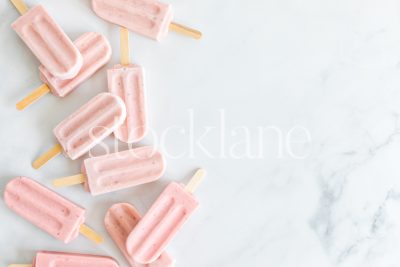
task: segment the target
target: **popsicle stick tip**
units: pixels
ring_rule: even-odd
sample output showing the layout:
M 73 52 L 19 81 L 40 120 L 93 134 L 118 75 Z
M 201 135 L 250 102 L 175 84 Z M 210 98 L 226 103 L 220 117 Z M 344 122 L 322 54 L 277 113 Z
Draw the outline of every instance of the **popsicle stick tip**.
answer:
M 28 11 L 29 9 L 23 0 L 10 0 L 15 7 L 19 12 L 22 15 Z
M 82 184 L 86 182 L 86 178 L 85 175 L 81 174 L 76 175 L 55 179 L 52 183 L 54 187 L 66 187 L 75 185 Z
M 169 27 L 170 30 L 187 36 L 195 39 L 198 40 L 202 38 L 203 34 L 199 31 L 195 29 L 173 22 L 172 22 Z
M 206 171 L 203 169 L 198 169 L 189 182 L 186 186 L 186 190 L 191 193 L 194 193 L 197 188 L 202 182 L 203 181 L 206 174 Z
M 39 169 L 49 161 L 53 158 L 60 154 L 63 150 L 61 145 L 60 144 L 56 144 L 55 146 L 35 160 L 32 164 L 32 167 L 35 169 Z
M 120 48 L 121 64 L 125 66 L 130 64 L 130 58 L 129 39 L 129 33 L 128 29 L 124 27 L 120 27 Z
M 104 240 L 102 236 L 86 225 L 84 223 L 80 228 L 80 233 L 90 240 L 97 244 L 100 244 L 104 242 Z
M 50 92 L 50 88 L 45 84 L 44 84 L 37 88 L 27 96 L 16 104 L 16 108 L 21 111 L 22 110 L 23 110 L 39 99 L 45 95 Z

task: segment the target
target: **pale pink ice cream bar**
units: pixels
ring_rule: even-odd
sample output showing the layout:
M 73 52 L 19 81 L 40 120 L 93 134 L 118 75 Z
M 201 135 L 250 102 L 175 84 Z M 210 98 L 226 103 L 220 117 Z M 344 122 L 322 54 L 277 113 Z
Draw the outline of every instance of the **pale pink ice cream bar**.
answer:
M 167 35 L 173 18 L 173 13 L 171 5 L 154 0 L 92 0 L 92 6 L 95 13 L 100 17 L 110 22 L 126 28 L 134 32 L 159 41 Z
M 130 234 L 126 242 L 126 248 L 129 255 L 137 262 L 144 264 L 150 263 L 156 260 L 163 252 L 168 244 L 199 205 L 198 201 L 193 194 L 187 191 L 183 185 L 173 182 L 168 185 L 168 186 L 158 198 L 149 210 L 139 222 Z
M 92 267 L 119 267 L 118 263 L 114 259 L 110 257 L 93 255 L 72 253 L 58 252 L 46 251 L 42 251 L 37 253 L 32 265 L 32 267 Z
M 74 160 L 82 156 L 118 128 L 124 121 L 126 117 L 126 109 L 124 103 L 119 97 L 108 93 L 101 93 L 92 99 L 63 121 L 57 126 L 55 128 L 53 132 L 64 151 L 67 156 Z
M 112 52 L 111 47 L 106 37 L 98 33 L 92 32 L 82 34 L 74 43 L 79 50 L 83 58 L 83 65 L 80 71 L 73 79 L 61 80 L 51 74 L 43 65 L 39 67 L 40 75 L 41 80 L 48 85 L 52 93 L 53 94 L 59 97 L 64 97 L 70 93 L 102 67 L 110 60 Z
M 80 226 L 84 223 L 85 219 L 85 209 L 84 209 L 38 183 L 26 177 L 19 177 L 10 181 L 6 186 L 4 193 L 4 198 L 8 207 L 22 217 L 59 240 L 68 243 L 79 235 Z
M 114 133 L 115 137 L 121 141 L 127 143 L 132 143 L 137 142 L 143 139 L 147 131 L 147 123 L 146 106 L 144 86 L 144 75 L 142 67 L 135 65 L 126 66 L 118 65 L 113 68 L 108 70 L 108 86 L 109 92 L 119 96 L 124 102 L 127 109 L 127 116 L 124 122 Z
M 151 263 L 147 264 L 142 264 L 138 263 L 130 256 L 126 250 L 126 241 L 127 237 L 132 231 L 140 220 L 141 217 L 138 211 L 131 205 L 127 203 L 119 203 L 112 206 L 107 212 L 104 221 L 106 229 L 109 234 L 123 254 L 132 267 L 170 267 L 174 266 L 175 260 L 166 252 L 162 253 L 160 257 L 155 261 Z
M 82 166 L 82 172 L 86 177 L 85 188 L 93 195 L 97 195 L 115 191 L 155 181 L 161 177 L 165 171 L 166 165 L 163 155 L 159 152 L 148 146 L 149 147 L 142 147 L 97 157 L 89 158 L 85 160 Z
M 70 79 L 77 75 L 81 68 L 83 63 L 83 59 L 78 49 L 55 21 L 51 17 L 42 5 L 37 5 L 29 10 L 28 12 L 18 18 L 12 25 L 13 28 L 42 64 L 52 75 L 60 79 Z

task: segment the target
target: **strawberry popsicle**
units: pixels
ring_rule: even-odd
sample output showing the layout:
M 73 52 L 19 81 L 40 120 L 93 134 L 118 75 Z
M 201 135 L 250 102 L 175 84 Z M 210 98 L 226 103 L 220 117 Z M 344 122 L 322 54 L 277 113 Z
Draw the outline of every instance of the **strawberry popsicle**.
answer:
M 97 157 L 89 158 L 84 161 L 82 167 L 82 174 L 72 176 L 58 179 L 52 182 L 57 187 L 61 187 L 84 183 L 86 189 L 94 196 L 119 190 L 155 181 L 161 177 L 165 170 L 165 161 L 163 155 L 152 147 L 142 147 Z
M 127 143 L 132 143 L 137 142 L 143 139 L 147 131 L 147 127 L 146 108 L 144 87 L 143 74 L 143 69 L 140 65 L 131 64 L 127 66 L 119 65 L 114 66 L 114 68 L 108 70 L 108 84 L 109 92 L 122 98 L 127 108 L 127 116 L 125 121 L 114 133 L 115 137 L 121 141 Z
M 103 35 L 93 32 L 88 32 L 79 37 L 74 43 L 79 50 L 83 58 L 83 65 L 80 71 L 73 79 L 61 80 L 53 76 L 43 65 L 39 67 L 40 77 L 44 84 L 39 87 L 29 95 L 18 103 L 16 106 L 18 110 L 22 110 L 49 92 L 58 97 L 64 97 L 70 93 L 86 80 L 90 78 L 95 73 L 109 61 L 111 57 L 111 47 L 107 39 Z
M 200 169 L 195 174 L 186 187 L 180 184 L 174 182 L 167 186 L 167 187 L 140 221 L 129 235 L 126 242 L 126 248 L 128 253 L 136 262 L 144 264 L 154 262 L 163 252 L 170 241 L 189 218 L 199 205 L 198 201 L 193 194 L 194 191 L 202 180 L 205 174 L 204 170 Z
M 124 103 L 120 98 L 109 93 L 100 93 L 59 124 L 53 131 L 59 143 L 32 163 L 36 170 L 54 157 L 64 151 L 67 156 L 73 160 L 77 159 L 86 153 L 97 144 L 107 137 L 123 123 L 126 117 L 126 109 Z
M 176 23 L 172 22 L 173 16 L 172 6 L 156 0 L 92 0 L 92 8 L 97 15 L 105 20 L 126 28 L 134 32 L 159 41 L 167 35 L 169 30 L 172 30 L 189 36 L 196 39 L 200 39 L 202 34 L 198 31 Z
M 145 265 L 135 262 L 131 256 L 127 253 L 126 248 L 126 240 L 128 235 L 135 227 L 141 218 L 141 217 L 137 210 L 131 205 L 127 203 L 119 203 L 112 206 L 107 212 L 104 221 L 106 229 L 109 234 L 120 250 L 132 267 L 170 267 L 174 266 L 175 261 L 172 257 L 165 252 L 155 261 L 149 264 L 145 264 Z
M 46 11 L 43 6 L 38 5 L 29 10 L 28 9 L 23 0 L 10 0 L 22 15 L 12 25 L 12 27 L 31 50 L 45 68 L 54 76 L 60 79 L 70 79 L 77 75 L 83 64 L 83 59 L 77 48 L 59 26 Z
M 94 255 L 73 253 L 60 252 L 46 251 L 39 251 L 34 259 L 32 264 L 13 264 L 8 266 L 11 267 L 67 267 L 89 267 L 93 266 L 100 267 L 119 267 L 118 263 L 114 259 L 110 257 Z
M 84 224 L 85 220 L 85 209 L 64 198 L 35 181 L 26 177 L 17 177 L 9 182 L 6 186 L 4 193 L 4 199 L 8 207 L 16 213 L 49 234 L 65 243 L 68 243 L 76 238 L 81 233 L 97 243 L 102 243 L 102 237 L 89 228 Z

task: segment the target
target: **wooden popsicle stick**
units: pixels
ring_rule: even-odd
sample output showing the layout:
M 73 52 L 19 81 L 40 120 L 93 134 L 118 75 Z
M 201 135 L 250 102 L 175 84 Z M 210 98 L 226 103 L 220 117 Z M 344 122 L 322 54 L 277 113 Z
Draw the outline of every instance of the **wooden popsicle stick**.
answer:
M 128 29 L 124 27 L 120 27 L 120 48 L 121 64 L 125 66 L 129 65 L 130 63 L 130 58 L 129 39 L 129 33 Z
M 84 224 L 82 224 L 80 228 L 80 233 L 85 236 L 85 237 L 89 239 L 97 244 L 99 244 L 103 243 L 103 237 L 92 229 L 86 225 Z
M 180 33 L 187 36 L 191 37 L 195 39 L 201 39 L 202 35 L 203 34 L 199 31 L 188 27 L 174 22 L 171 22 L 170 26 L 169 27 L 170 30 L 173 31 Z
M 22 15 L 28 11 L 29 9 L 28 7 L 23 0 L 11 0 L 12 4 L 14 5 L 21 15 Z
M 39 99 L 43 96 L 50 92 L 50 88 L 46 85 L 48 84 L 44 84 L 42 85 L 36 89 L 26 97 L 15 105 L 18 110 L 23 110 L 34 102 Z
M 8 265 L 8 267 L 32 267 L 32 265 L 30 264 L 10 264 L 12 265 Z
M 198 169 L 192 178 L 186 186 L 185 188 L 188 192 L 193 193 L 195 193 L 194 192 L 203 180 L 206 174 L 206 171 L 203 169 Z
M 53 180 L 53 186 L 58 187 L 66 187 L 75 185 L 80 184 L 82 184 L 86 182 L 86 176 L 83 174 L 79 174 L 77 175 L 60 178 Z
M 60 144 L 56 144 L 55 146 L 35 160 L 32 165 L 34 169 L 38 169 L 42 167 L 44 165 L 50 160 L 61 153 L 62 153 L 63 149 L 61 145 Z

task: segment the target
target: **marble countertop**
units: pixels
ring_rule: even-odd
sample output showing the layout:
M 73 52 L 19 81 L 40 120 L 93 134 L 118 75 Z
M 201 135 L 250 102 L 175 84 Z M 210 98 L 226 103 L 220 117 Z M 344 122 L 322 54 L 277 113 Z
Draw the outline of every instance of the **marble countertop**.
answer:
M 93 198 L 79 186 L 56 191 L 87 208 L 87 223 L 106 237 L 106 242 L 100 247 L 81 237 L 66 246 L 21 219 L 0 202 L 0 266 L 12 263 L 29 263 L 37 250 L 54 250 L 100 254 L 115 257 L 123 267 L 128 265 L 105 231 L 102 221 L 106 210 L 115 202 L 130 202 L 144 213 L 170 180 L 187 182 L 195 168 L 204 167 L 209 175 L 196 193 L 202 206 L 171 243 L 167 251 L 177 259 L 176 267 L 309 266 L 400 266 L 400 84 L 400 2 L 392 0 L 303 1 L 293 0 L 218 1 L 210 0 L 197 1 L 169 0 L 175 9 L 175 21 L 201 29 L 205 37 L 199 42 L 171 33 L 161 44 L 132 33 L 131 38 L 132 60 L 146 69 L 146 87 L 151 131 L 145 140 L 134 146 L 153 144 L 165 153 L 168 166 L 164 177 L 157 182 Z M 15 110 L 15 103 L 41 83 L 37 71 L 38 63 L 9 25 L 19 16 L 9 1 L 0 1 L 0 121 L 2 125 L 0 132 L 0 192 L 11 178 L 22 175 L 31 177 L 50 187 L 52 178 L 79 173 L 81 160 L 71 161 L 61 155 L 38 172 L 31 168 L 31 161 L 55 142 L 51 131 L 56 124 L 95 95 L 106 90 L 106 70 L 119 61 L 118 28 L 98 18 L 91 10 L 89 0 L 27 0 L 29 6 L 41 2 L 73 40 L 86 31 L 100 32 L 110 40 L 114 53 L 108 65 L 68 97 L 61 99 L 48 95 L 24 112 Z M 112 151 L 127 148 L 110 137 L 105 141 Z M 105 145 L 93 149 L 92 154 L 105 154 Z

